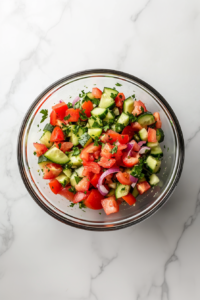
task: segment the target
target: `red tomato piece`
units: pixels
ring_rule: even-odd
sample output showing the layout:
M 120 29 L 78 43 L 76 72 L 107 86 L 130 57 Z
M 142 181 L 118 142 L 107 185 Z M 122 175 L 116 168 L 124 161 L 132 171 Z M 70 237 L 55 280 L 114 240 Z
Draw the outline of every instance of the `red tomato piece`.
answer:
M 92 88 L 92 94 L 94 97 L 95 98 L 100 99 L 102 94 L 102 91 L 100 89 L 96 88 Z
M 102 196 L 98 190 L 94 189 L 92 189 L 90 194 L 86 200 L 85 199 L 84 203 L 88 208 L 96 210 L 102 209 L 102 207 L 101 200 L 105 197 L 103 196 Z
M 153 143 L 157 142 L 156 135 L 156 130 L 151 128 L 148 128 L 148 142 L 152 142 Z
M 62 187 L 62 186 L 58 180 L 54 179 L 53 179 L 49 182 L 49 186 L 51 190 L 54 194 L 57 194 L 61 191 Z
M 153 114 L 155 121 L 160 121 L 160 114 L 157 112 L 156 112 Z
M 138 122 L 135 122 L 131 123 L 131 126 L 133 130 L 137 132 L 141 130 L 143 128 Z
M 98 182 L 99 178 L 101 177 L 102 173 L 98 173 L 100 174 L 94 174 L 94 175 L 90 181 L 90 182 L 96 189 Z
M 51 135 L 50 141 L 53 142 L 57 142 L 64 141 L 65 137 L 63 132 L 60 127 L 56 126 L 53 131 Z
M 54 111 L 53 109 L 50 115 L 50 124 L 54 126 L 56 126 L 57 116 L 55 109 Z
M 132 167 L 137 164 L 139 163 L 139 159 L 140 155 L 137 153 L 132 153 L 132 157 L 128 157 L 127 153 L 124 153 L 122 157 L 123 164 L 127 167 Z
M 118 93 L 118 94 L 115 99 L 115 102 L 116 106 L 122 108 L 124 100 L 125 100 L 125 95 L 122 93 Z
M 111 152 L 114 147 L 115 146 L 110 145 L 112 144 L 106 143 L 104 147 L 102 147 L 101 151 L 100 156 L 108 158 L 112 158 L 110 157 L 114 156 Z
M 134 104 L 134 109 L 132 113 L 134 115 L 138 115 L 142 113 L 143 111 L 145 112 L 147 111 L 146 107 L 143 102 L 139 100 L 140 101 L 135 101 Z
M 122 135 L 111 130 L 108 130 L 105 136 L 107 142 L 111 143 L 111 144 L 117 141 L 119 141 L 120 144 L 127 144 L 129 140 L 129 136 L 127 135 Z
M 77 192 L 74 197 L 73 202 L 73 203 L 77 203 L 83 201 L 84 200 L 89 196 L 90 192 Z
M 115 213 L 119 211 L 119 206 L 114 196 L 112 196 L 108 198 L 102 200 L 101 203 L 106 214 L 107 215 L 111 215 L 109 214 Z
M 82 160 L 88 161 L 89 159 L 89 153 L 93 153 L 100 150 L 101 148 L 100 144 L 99 146 L 94 146 L 94 143 L 91 143 L 91 144 L 86 147 L 86 148 L 82 150 L 80 156 Z
M 123 135 L 128 135 L 129 136 L 129 140 L 131 140 L 133 137 L 135 132 L 134 132 L 133 128 L 129 125 L 130 126 L 127 126 L 123 129 L 122 134 Z
M 100 167 L 98 164 L 99 163 L 93 162 L 89 162 L 83 161 L 84 170 L 86 168 L 88 172 L 92 172 L 96 174 L 100 173 L 101 168 Z
M 49 164 L 48 164 L 44 167 L 43 172 L 44 170 L 44 174 L 43 179 L 53 179 L 59 175 L 62 171 L 62 167 L 59 164 L 51 163 Z
M 90 183 L 88 178 L 84 177 L 75 187 L 76 191 L 80 192 L 84 192 L 89 190 Z
M 118 146 L 118 150 L 123 150 L 127 148 L 127 145 L 123 144 L 121 144 L 118 142 L 115 144 Z
M 36 149 L 36 153 L 37 157 L 39 157 L 44 154 L 44 153 L 48 151 L 48 149 L 45 145 L 37 143 L 33 143 L 33 144 Z
M 93 154 L 89 153 L 89 161 L 94 161 L 95 160 Z
M 110 158 L 112 159 L 104 158 L 106 157 L 101 157 L 100 161 L 97 163 L 104 168 L 110 168 L 116 163 L 116 159 Z
M 134 205 L 136 203 L 136 199 L 130 192 L 128 195 L 121 197 L 130 205 Z
M 53 144 L 55 145 L 53 146 L 55 146 L 65 153 L 66 152 L 70 150 L 73 146 L 73 143 L 69 142 L 59 142 L 61 143 L 57 142 Z
M 100 152 L 102 151 L 95 151 L 94 154 L 93 154 L 95 159 L 98 159 L 100 155 Z
M 135 140 L 133 140 L 129 143 L 132 144 L 133 144 L 133 151 L 139 152 L 137 151 L 139 151 L 141 147 L 139 146 Z
M 70 191 L 69 190 L 73 187 L 69 186 L 64 188 L 57 194 L 59 194 L 66 198 L 67 200 L 72 201 L 74 200 L 74 195 L 75 197 L 74 193 L 73 193 Z
M 90 181 L 94 174 L 94 173 L 89 171 L 86 166 L 85 168 L 84 166 L 84 169 L 82 173 L 83 176 L 88 178 L 89 180 Z
M 122 151 L 118 149 L 116 154 L 115 155 L 116 162 L 119 166 L 121 164 L 122 160 L 122 155 L 123 155 Z
M 93 109 L 93 103 L 90 101 L 85 101 L 82 106 L 82 108 L 87 116 L 87 117 L 91 117 L 91 112 Z
M 130 179 L 130 174 L 126 172 L 118 172 L 116 175 L 117 178 L 120 183 L 124 185 L 131 185 L 132 181 Z
M 80 109 L 69 108 L 71 109 L 67 109 L 65 113 L 65 117 L 68 117 L 70 115 L 69 119 L 67 119 L 69 123 L 70 122 L 77 122 L 79 118 L 80 114 Z
M 58 118 L 62 120 L 65 116 L 65 113 L 68 108 L 67 104 L 64 102 L 62 102 L 52 107 L 53 111 L 54 109 L 57 115 L 57 119 Z
M 138 183 L 136 186 L 139 193 L 141 195 L 150 189 L 151 187 L 147 181 L 143 181 L 145 182 Z
M 156 128 L 158 129 L 162 127 L 162 120 L 161 122 L 160 120 L 156 122 Z

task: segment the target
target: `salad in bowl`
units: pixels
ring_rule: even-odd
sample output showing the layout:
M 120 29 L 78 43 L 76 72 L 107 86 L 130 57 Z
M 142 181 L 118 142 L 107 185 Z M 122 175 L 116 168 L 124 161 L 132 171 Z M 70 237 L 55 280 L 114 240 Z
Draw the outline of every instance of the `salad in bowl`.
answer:
M 44 126 L 43 133 L 39 139 L 33 143 L 35 150 L 33 154 L 38 157 L 38 164 L 43 174 L 43 180 L 48 181 L 48 187 L 54 195 L 62 195 L 72 206 L 77 204 L 81 207 L 97 210 L 103 209 L 106 215 L 117 213 L 120 209 L 121 204 L 126 203 L 131 206 L 136 205 L 138 195 L 142 195 L 155 186 L 159 184 L 159 173 L 162 163 L 163 151 L 160 144 L 164 141 L 164 133 L 159 112 L 155 111 L 150 111 L 142 99 L 136 99 L 135 94 L 129 95 L 117 91 L 117 87 L 122 85 L 116 83 L 116 88 L 105 87 L 101 90 L 95 86 L 89 93 L 82 90 L 72 103 L 60 100 L 52 106 L 49 117 L 47 111 L 43 109 L 39 112 L 43 115 L 42 123 L 48 117 L 48 123 Z

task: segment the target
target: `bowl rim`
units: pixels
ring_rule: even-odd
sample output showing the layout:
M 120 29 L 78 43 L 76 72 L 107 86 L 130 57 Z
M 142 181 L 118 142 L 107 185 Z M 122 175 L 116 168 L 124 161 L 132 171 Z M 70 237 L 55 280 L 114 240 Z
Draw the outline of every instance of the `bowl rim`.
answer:
M 176 187 L 180 178 L 183 168 L 185 153 L 185 148 L 183 134 L 178 120 L 173 110 L 169 104 L 161 94 L 150 85 L 141 79 L 131 74 L 120 71 L 109 69 L 89 69 L 77 72 L 76 72 L 61 78 L 50 85 L 42 92 L 40 93 L 30 106 L 25 115 L 22 121 L 19 132 L 18 136 L 17 145 L 17 160 L 20 174 L 23 182 L 28 192 L 34 200 L 43 210 L 56 219 L 61 222 L 76 228 L 93 231 L 110 231 L 122 229 L 139 223 L 147 219 L 161 208 L 168 200 L 170 198 Z M 122 224 L 106 227 L 94 227 L 92 226 L 70 221 L 61 217 L 49 208 L 42 202 L 38 198 L 32 190 L 31 185 L 25 174 L 23 163 L 23 143 L 22 145 L 24 131 L 26 127 L 26 124 L 30 114 L 34 108 L 43 96 L 58 85 L 65 81 L 69 80 L 74 79 L 81 76 L 89 75 L 91 74 L 108 74 L 112 75 L 121 76 L 134 81 L 142 85 L 146 88 L 150 90 L 164 105 L 170 113 L 175 123 L 177 130 L 177 136 L 179 143 L 179 147 L 180 151 L 179 156 L 178 170 L 175 176 L 175 178 L 170 187 L 168 193 L 164 195 L 161 201 L 143 216 L 138 219 L 126 222 Z

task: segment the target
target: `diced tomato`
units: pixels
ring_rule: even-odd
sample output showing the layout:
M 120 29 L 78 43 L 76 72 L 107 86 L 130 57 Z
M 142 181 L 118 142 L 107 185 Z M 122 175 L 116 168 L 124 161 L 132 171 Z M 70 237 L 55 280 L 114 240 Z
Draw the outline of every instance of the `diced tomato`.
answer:
M 60 127 L 56 126 L 53 131 L 51 135 L 50 141 L 53 142 L 57 142 L 64 141 L 65 139 L 64 133 L 63 132 Z
M 124 201 L 123 198 L 119 198 L 116 200 L 119 206 L 120 205 L 124 202 L 122 201 Z
M 123 150 L 127 148 L 127 145 L 123 144 L 121 144 L 118 142 L 115 144 L 118 146 L 118 150 Z
M 133 130 L 137 132 L 141 130 L 143 128 L 138 122 L 135 122 L 131 123 L 131 126 Z
M 88 179 L 90 182 L 92 177 L 93 177 L 94 173 L 90 171 L 89 171 L 87 167 L 84 167 L 84 169 L 82 173 L 82 175 Z
M 52 107 L 53 111 L 54 109 L 57 115 L 57 119 L 58 118 L 62 120 L 65 116 L 65 113 L 68 108 L 67 104 L 64 102 L 62 102 Z
M 50 115 L 50 124 L 54 126 L 56 126 L 57 116 L 55 109 L 54 111 L 53 109 Z
M 157 112 L 153 113 L 153 114 L 155 121 L 160 121 L 160 114 Z
M 36 153 L 37 157 L 39 157 L 44 154 L 44 153 L 48 151 L 48 149 L 45 145 L 37 143 L 33 143 L 33 144 L 36 149 Z
M 93 154 L 95 159 L 98 159 L 100 155 L 100 149 L 99 151 L 95 151 L 94 154 Z
M 89 161 L 94 161 L 95 159 L 94 160 L 94 155 L 90 153 L 89 154 Z
M 101 200 L 105 197 L 101 195 L 98 190 L 94 189 L 92 189 L 90 194 L 86 200 L 85 199 L 84 203 L 88 208 L 96 210 L 102 209 L 102 207 Z
M 122 155 L 123 155 L 122 151 L 118 149 L 116 155 L 115 153 L 115 158 L 118 165 L 120 165 L 122 161 Z
M 112 144 L 113 143 L 117 141 L 119 141 L 119 143 L 123 144 L 127 144 L 129 140 L 129 136 L 127 135 L 122 135 L 111 130 L 108 130 L 105 135 L 106 142 L 108 142 Z
M 143 181 L 143 182 L 137 184 L 136 187 L 137 185 L 137 189 L 139 193 L 140 195 L 141 193 L 141 195 L 150 189 L 151 187 L 147 181 Z
M 65 153 L 66 152 L 70 150 L 73 146 L 73 143 L 69 142 L 59 142 L 61 143 L 57 142 L 53 144 L 55 145 L 53 146 L 55 146 Z
M 82 108 L 84 111 L 87 117 L 91 117 L 91 112 L 93 109 L 93 103 L 90 101 L 85 101 L 82 106 Z
M 136 203 L 136 199 L 130 192 L 128 195 L 121 197 L 130 205 L 134 205 Z
M 63 196 L 70 201 L 73 201 L 74 199 L 74 195 L 75 197 L 74 193 L 73 193 L 70 191 L 69 190 L 73 187 L 69 186 L 64 188 L 58 193 Z
M 110 168 L 116 163 L 116 159 L 110 158 L 112 159 L 104 158 L 106 157 L 101 157 L 100 161 L 97 163 L 104 168 Z
M 156 122 L 156 128 L 158 129 L 162 127 L 162 121 L 160 120 Z
M 100 174 L 94 174 L 94 175 L 90 181 L 91 184 L 95 187 L 97 187 L 98 181 L 102 174 L 103 173 L 98 173 Z
M 58 180 L 54 179 L 53 179 L 49 182 L 49 186 L 51 190 L 54 194 L 57 194 L 61 191 L 62 187 L 62 186 Z
M 135 101 L 134 104 L 134 109 L 132 113 L 134 115 L 138 115 L 142 113 L 142 112 L 146 112 L 147 111 L 146 107 L 143 102 L 139 100 L 140 101 Z
M 139 146 L 135 140 L 133 140 L 129 143 L 132 144 L 133 144 L 133 151 L 139 152 L 137 151 L 139 151 L 141 147 Z
M 119 206 L 114 196 L 111 196 L 111 197 L 101 200 L 101 203 L 106 214 L 107 215 L 111 215 L 109 214 L 115 213 L 119 211 Z
M 86 192 L 77 192 L 74 197 L 73 202 L 73 203 L 77 203 L 83 201 L 84 200 L 89 196 L 90 192 L 88 192 L 84 191 Z
M 116 175 L 117 178 L 120 183 L 124 185 L 131 185 L 132 181 L 130 179 L 130 174 L 126 172 L 118 172 Z
M 89 190 L 90 183 L 88 178 L 84 177 L 75 187 L 76 191 L 80 192 L 84 192 Z
M 44 174 L 43 179 L 53 179 L 57 177 L 62 171 L 62 167 L 59 164 L 51 163 L 49 164 L 48 164 L 44 167 L 43 172 L 44 170 Z
M 69 120 L 68 118 L 68 122 L 77 122 L 79 118 L 80 109 L 77 109 L 71 108 L 67 110 L 66 109 L 65 116 L 66 117 L 68 117 L 70 114 Z
M 111 158 L 113 155 L 111 152 L 114 147 L 115 146 L 110 145 L 112 144 L 106 143 L 104 147 L 102 147 L 101 151 L 100 156 L 108 158 Z
M 99 163 L 93 162 L 89 162 L 83 161 L 83 165 L 85 170 L 86 168 L 88 172 L 92 172 L 96 174 L 100 173 L 101 168 L 100 167 L 98 164 Z
M 132 167 L 137 164 L 139 163 L 139 159 L 140 155 L 138 153 L 134 152 L 133 154 L 132 152 L 132 157 L 128 157 L 127 153 L 124 153 L 122 157 L 122 160 L 125 166 L 128 167 Z
M 123 129 L 122 134 L 123 135 L 128 135 L 129 136 L 129 140 L 131 140 L 133 137 L 135 132 L 131 126 L 129 126 L 131 125 L 127 126 Z
M 100 99 L 102 94 L 102 91 L 99 89 L 94 87 L 93 89 L 92 87 L 92 94 L 94 97 L 95 98 Z
M 152 142 L 153 143 L 157 142 L 156 135 L 156 130 L 151 128 L 148 128 L 148 142 Z
M 124 100 L 125 100 L 125 95 L 122 93 L 118 93 L 118 94 L 115 99 L 115 102 L 116 106 L 122 108 Z
M 100 144 L 99 146 L 94 146 L 94 143 L 91 143 L 91 144 L 86 147 L 86 148 L 82 150 L 80 156 L 82 160 L 88 161 L 89 159 L 89 153 L 93 153 L 100 150 L 101 148 Z

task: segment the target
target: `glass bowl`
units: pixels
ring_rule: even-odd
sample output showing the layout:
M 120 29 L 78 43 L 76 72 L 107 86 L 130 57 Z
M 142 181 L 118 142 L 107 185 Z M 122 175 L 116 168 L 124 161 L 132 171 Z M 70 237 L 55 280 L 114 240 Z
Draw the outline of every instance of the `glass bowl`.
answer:
M 59 80 L 53 84 L 40 94 L 28 110 L 22 123 L 18 139 L 18 163 L 22 179 L 29 193 L 32 197 L 45 211 L 58 220 L 64 223 L 78 228 L 98 231 L 115 230 L 127 227 L 135 224 L 147 218 L 157 211 L 169 198 L 177 185 L 182 171 L 184 159 L 184 142 L 182 132 L 178 121 L 175 114 L 170 106 L 164 98 L 153 88 L 148 84 L 141 80 L 131 75 L 118 71 L 103 69 L 95 69 L 75 73 Z M 62 99 L 66 102 L 70 102 L 83 90 L 86 92 L 91 91 L 95 85 L 102 90 L 105 87 L 116 87 L 117 90 L 124 93 L 126 97 L 135 94 L 137 100 L 143 101 L 149 110 L 153 112 L 158 111 L 160 114 L 166 139 L 161 144 L 164 155 L 161 169 L 159 173 L 160 183 L 146 193 L 137 197 L 137 201 L 135 206 L 121 205 L 118 213 L 106 216 L 103 210 L 79 209 L 78 204 L 70 208 L 70 202 L 66 199 L 59 195 L 55 195 L 50 191 L 47 181 L 42 179 L 42 175 L 37 164 L 37 157 L 33 155 L 34 149 L 33 142 L 39 141 L 41 136 L 43 127 L 49 122 L 49 118 L 42 123 L 40 123 L 42 115 L 40 114 L 41 109 L 48 109 L 50 113 L 52 106 Z M 118 82 L 122 86 L 115 86 Z

